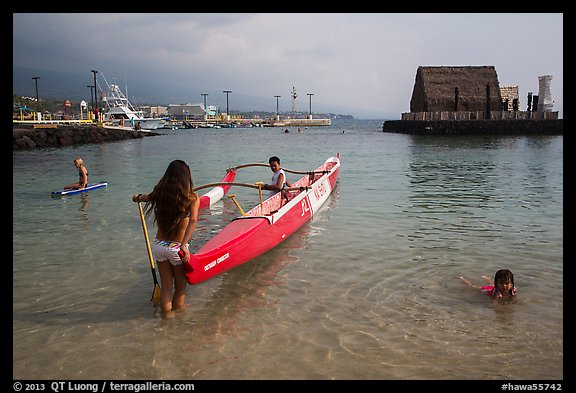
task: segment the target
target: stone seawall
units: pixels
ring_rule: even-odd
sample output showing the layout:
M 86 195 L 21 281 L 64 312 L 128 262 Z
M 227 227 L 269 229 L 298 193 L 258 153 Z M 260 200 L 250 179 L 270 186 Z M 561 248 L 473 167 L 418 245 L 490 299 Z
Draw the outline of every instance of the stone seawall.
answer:
M 93 125 L 83 126 L 73 126 L 59 125 L 55 128 L 33 128 L 22 126 L 13 126 L 13 150 L 18 150 L 51 147 L 60 147 L 78 144 L 95 143 L 99 143 L 141 138 L 148 136 L 162 135 L 157 133 L 148 131 L 136 131 L 129 129 L 100 128 Z
M 430 135 L 462 135 L 471 134 L 494 135 L 563 135 L 563 119 L 555 120 L 438 120 L 434 121 L 418 120 L 397 120 L 385 121 L 383 125 L 383 132 Z

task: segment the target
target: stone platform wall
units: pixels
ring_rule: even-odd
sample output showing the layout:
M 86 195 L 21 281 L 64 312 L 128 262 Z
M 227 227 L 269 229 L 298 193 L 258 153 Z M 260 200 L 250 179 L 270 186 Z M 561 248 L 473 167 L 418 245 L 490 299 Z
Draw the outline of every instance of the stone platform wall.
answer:
M 556 120 L 452 120 L 438 120 L 434 121 L 418 120 L 395 120 L 385 121 L 383 125 L 383 132 L 390 132 L 411 134 L 436 135 L 463 135 L 470 134 L 503 135 L 533 135 L 537 134 L 548 135 L 563 135 L 563 119 Z
M 135 139 L 147 136 L 161 135 L 154 132 L 115 129 L 99 128 L 95 126 L 68 126 L 60 125 L 56 128 L 21 128 L 13 127 L 13 150 L 29 149 L 49 147 L 58 147 L 78 144 L 110 142 L 128 139 Z

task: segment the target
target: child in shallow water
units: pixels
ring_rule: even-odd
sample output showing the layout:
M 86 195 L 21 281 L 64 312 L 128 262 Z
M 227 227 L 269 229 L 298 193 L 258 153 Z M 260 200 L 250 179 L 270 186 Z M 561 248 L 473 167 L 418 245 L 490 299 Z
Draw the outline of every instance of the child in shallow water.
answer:
M 490 296 L 493 301 L 501 298 L 506 299 L 515 298 L 517 290 L 514 283 L 514 275 L 509 269 L 499 269 L 495 275 L 494 280 L 486 276 L 481 277 L 486 280 L 489 285 L 477 286 L 472 283 L 463 277 L 459 277 L 465 284 L 471 287 L 479 289 L 485 294 Z
M 67 185 L 64 186 L 64 190 L 77 189 L 83 189 L 86 187 L 88 180 L 88 172 L 84 164 L 83 160 L 79 157 L 74 159 L 74 165 L 78 170 L 79 178 L 78 182 Z

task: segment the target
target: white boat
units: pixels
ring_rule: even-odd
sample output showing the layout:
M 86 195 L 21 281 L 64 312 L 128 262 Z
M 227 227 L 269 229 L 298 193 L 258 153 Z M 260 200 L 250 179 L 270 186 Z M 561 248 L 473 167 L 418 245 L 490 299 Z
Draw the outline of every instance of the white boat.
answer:
M 158 118 L 144 117 L 143 111 L 135 109 L 128 99 L 121 90 L 117 84 L 110 84 L 105 80 L 107 87 L 106 95 L 102 97 L 104 108 L 104 123 L 111 125 L 121 125 L 121 119 L 124 119 L 124 127 L 133 127 L 139 122 L 142 129 L 153 130 L 163 126 L 164 122 L 164 118 Z

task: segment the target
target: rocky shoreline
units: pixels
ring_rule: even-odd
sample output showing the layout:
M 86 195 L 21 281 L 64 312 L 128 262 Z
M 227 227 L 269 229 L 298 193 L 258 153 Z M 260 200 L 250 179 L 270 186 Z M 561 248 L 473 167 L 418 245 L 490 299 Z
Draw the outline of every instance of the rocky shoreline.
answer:
M 13 150 L 22 150 L 51 147 L 61 147 L 79 144 L 111 142 L 129 139 L 136 139 L 151 136 L 162 135 L 158 133 L 149 131 L 137 131 L 129 129 L 98 127 L 95 125 L 59 125 L 53 128 L 33 128 L 32 126 L 18 125 L 13 125 Z

